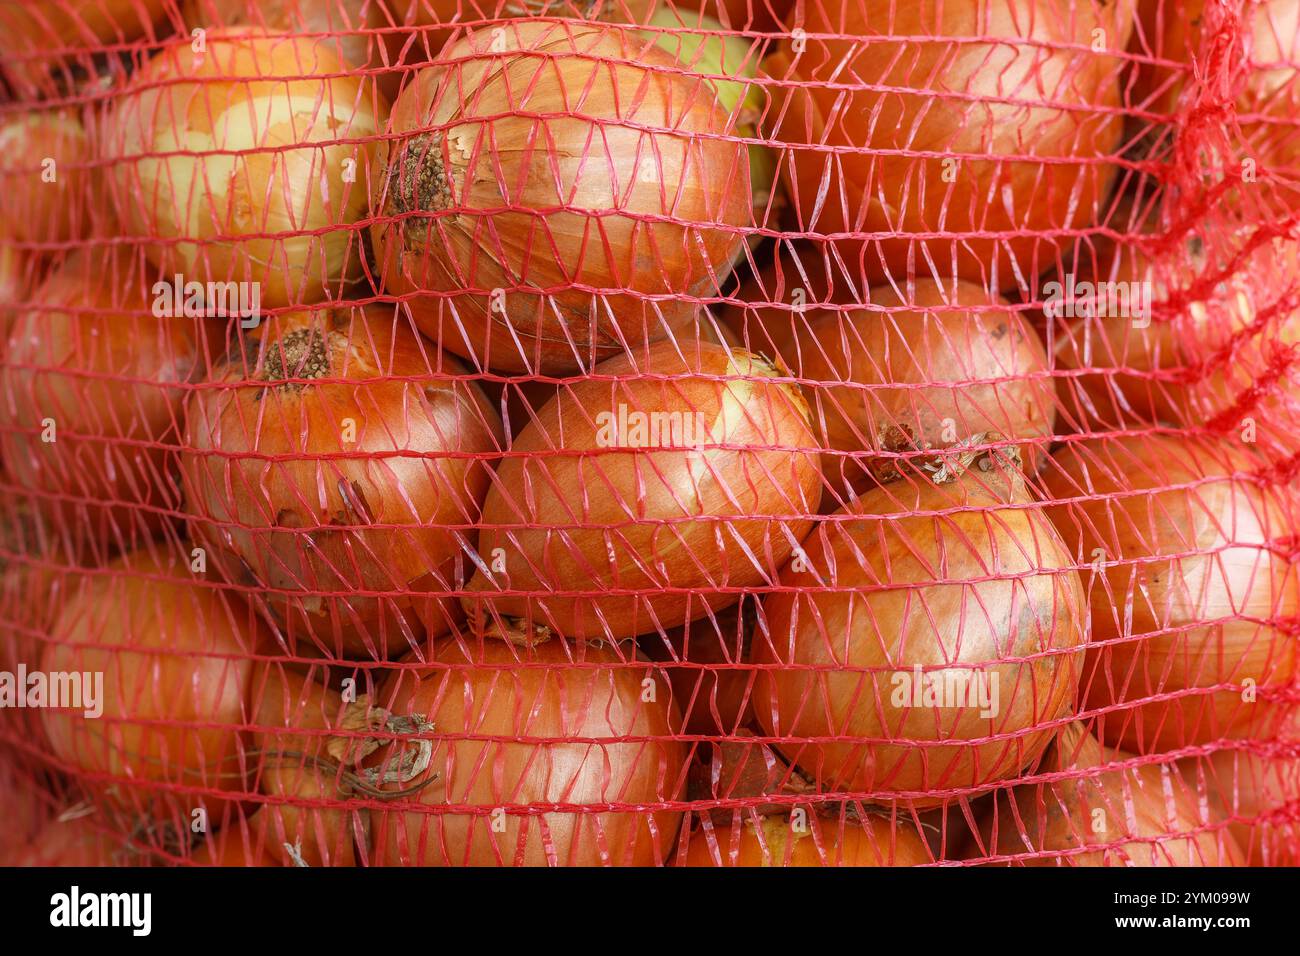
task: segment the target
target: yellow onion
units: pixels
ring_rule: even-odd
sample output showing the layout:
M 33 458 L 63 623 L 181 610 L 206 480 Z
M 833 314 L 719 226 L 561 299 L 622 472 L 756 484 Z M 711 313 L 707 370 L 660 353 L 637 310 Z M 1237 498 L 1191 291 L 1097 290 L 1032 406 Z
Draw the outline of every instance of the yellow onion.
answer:
M 112 162 L 113 196 L 120 218 L 162 270 L 208 281 L 259 282 L 262 309 L 335 297 L 361 271 L 361 237 L 351 225 L 366 209 L 366 179 L 375 137 L 383 128 L 385 106 L 360 78 L 352 76 L 334 43 L 282 34 L 233 31 L 206 36 L 206 52 L 197 55 L 189 46 L 167 48 L 149 61 L 120 93 L 105 124 L 103 151 Z
M 946 288 L 929 279 L 918 279 L 909 294 L 901 297 L 890 285 L 870 288 L 869 307 L 814 309 L 792 315 L 794 336 L 780 356 L 800 380 L 824 446 L 840 454 L 827 457 L 826 471 L 834 476 L 826 497 L 837 505 L 849 495 L 872 486 L 883 452 L 897 452 L 907 447 L 946 448 L 990 432 L 1019 442 L 1027 473 L 1034 471 L 1055 426 L 1055 396 L 1042 343 L 1030 325 L 1000 297 L 961 280 Z
M 680 626 L 739 601 L 743 590 L 775 580 L 778 570 L 810 529 L 821 490 L 819 456 L 802 397 L 771 364 L 745 351 L 704 345 L 685 357 L 668 343 L 657 343 L 645 365 L 620 357 L 599 365 L 594 377 L 567 387 L 524 429 L 499 467 L 484 505 L 478 546 L 479 566 L 461 601 L 473 621 L 499 623 L 502 616 L 524 618 L 572 637 L 619 639 Z
M 493 639 L 444 638 L 432 647 L 428 664 L 394 669 L 383 683 L 375 702 L 393 714 L 422 714 L 430 726 L 417 745 L 400 741 L 373 754 L 369 762 L 388 772 L 427 749 L 427 761 L 402 785 L 419 791 L 372 813 L 372 864 L 388 866 L 646 866 L 664 863 L 671 853 L 682 818 L 681 810 L 665 805 L 678 801 L 685 787 L 688 744 L 673 737 L 680 720 L 663 677 L 655 668 L 595 642 L 574 643 L 531 635 L 525 647 Z
M 547 373 L 589 369 L 602 359 L 637 350 L 694 322 L 700 297 L 714 295 L 742 246 L 741 228 L 750 222 L 749 161 L 744 145 L 725 136 L 733 129 L 710 81 L 682 70 L 677 61 L 630 30 L 586 22 L 518 20 L 470 34 L 452 44 L 399 95 L 375 179 L 373 243 L 387 293 L 411 297 L 408 302 L 421 331 L 456 353 L 497 371 Z
M 1121 751 L 1108 751 L 1077 721 L 1066 726 L 1040 766 L 1039 773 L 1064 775 L 1053 782 L 1021 784 L 1001 792 L 989 818 L 984 823 L 982 842 L 992 853 L 1012 857 L 1011 865 L 1100 867 L 1227 866 L 1244 865 L 1244 856 L 1234 836 L 1222 824 L 1217 826 L 1173 766 L 1145 762 Z
M 207 388 L 197 389 L 188 401 L 181 469 L 192 533 L 208 546 L 227 577 L 270 590 L 259 599 L 276 622 L 288 628 L 293 645 L 336 654 L 386 658 L 401 656 L 424 637 L 445 633 L 459 617 L 455 592 L 490 478 L 492 458 L 503 444 L 500 419 L 458 361 L 439 352 L 386 306 L 313 310 L 283 314 L 214 368 Z
M 99 201 L 102 190 L 100 172 L 92 166 L 92 146 L 76 110 L 67 109 L 26 111 L 10 114 L 0 121 L 0 220 L 3 233 L 20 242 L 45 244 L 50 247 L 83 239 L 93 232 L 106 232 L 105 213 Z
M 1295 671 L 1295 641 L 1289 626 L 1300 605 L 1296 571 L 1284 550 L 1296 524 L 1291 493 L 1256 475 L 1262 463 L 1235 441 L 1184 435 L 1140 434 L 1073 441 L 1056 452 L 1044 470 L 1043 485 L 1054 500 L 1046 512 L 1086 574 L 1091 605 L 1091 641 L 1081 691 L 1091 709 L 1108 709 L 1098 720 L 1098 737 L 1107 744 L 1145 755 L 1226 737 L 1249 738 L 1263 732 L 1278 716 L 1268 698 L 1290 685 Z
M 774 816 L 763 817 L 756 825 L 751 819 L 737 825 L 708 825 L 690 833 L 689 843 L 678 853 L 676 865 L 691 867 L 841 867 L 915 866 L 930 863 L 931 857 L 916 828 L 909 822 L 869 815 L 862 818 L 822 819 L 809 814 L 806 825 Z
M 167 526 L 180 503 L 180 488 L 174 476 L 185 388 L 202 375 L 209 357 L 204 354 L 216 319 L 181 316 L 164 318 L 154 314 L 153 271 L 140 255 L 122 246 L 108 245 L 75 253 L 50 274 L 31 298 L 31 307 L 14 321 L 7 347 L 7 362 L 0 370 L 0 445 L 9 472 L 33 493 L 41 508 L 77 537 L 74 553 L 136 547 Z
M 764 600 L 767 630 L 755 634 L 752 654 L 761 671 L 754 690 L 754 711 L 767 735 L 784 738 L 781 751 L 821 790 L 849 790 L 878 802 L 906 800 L 915 807 L 937 806 L 952 798 L 948 791 L 979 788 L 1013 776 L 1040 756 L 1054 734 L 1053 722 L 1073 711 L 1086 638 L 1084 592 L 1066 547 L 1030 494 L 1010 455 L 969 455 L 952 452 L 858 498 L 819 526 Z

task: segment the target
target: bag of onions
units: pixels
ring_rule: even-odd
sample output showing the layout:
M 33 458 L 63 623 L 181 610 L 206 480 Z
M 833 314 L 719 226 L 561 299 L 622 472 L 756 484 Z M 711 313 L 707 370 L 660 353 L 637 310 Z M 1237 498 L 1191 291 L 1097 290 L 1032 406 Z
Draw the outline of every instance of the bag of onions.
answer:
M 0 6 L 0 811 L 16 822 L 0 843 L 0 864 L 200 866 L 1228 866 L 1300 864 L 1300 451 L 1300 0 L 57 0 Z

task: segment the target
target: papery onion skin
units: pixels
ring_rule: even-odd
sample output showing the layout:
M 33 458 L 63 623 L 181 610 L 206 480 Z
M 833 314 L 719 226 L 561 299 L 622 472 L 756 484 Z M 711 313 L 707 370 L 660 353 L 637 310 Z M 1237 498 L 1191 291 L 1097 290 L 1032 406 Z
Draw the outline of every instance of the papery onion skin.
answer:
M 960 3 L 921 0 L 903 5 L 806 3 L 788 23 L 809 35 L 804 51 L 783 50 L 769 58 L 766 72 L 781 83 L 773 88 L 784 101 L 772 111 L 769 136 L 795 146 L 782 168 L 802 232 L 881 234 L 865 243 L 864 261 L 872 281 L 931 275 L 945 281 L 955 275 L 1001 291 L 1042 272 L 1069 240 L 1069 230 L 1087 225 L 1109 188 L 1116 167 L 1105 159 L 1116 152 L 1122 131 L 1118 77 L 1125 61 L 1117 54 L 1092 53 L 1093 29 L 1104 29 L 1121 51 L 1128 36 L 1128 15 L 1087 0 L 984 0 Z M 854 262 L 864 241 L 837 239 Z
M 1135 764 L 1133 755 L 1107 750 L 1078 722 L 1064 727 L 1060 738 L 1039 768 L 1040 773 L 1073 773 L 1054 783 L 1022 784 L 1000 793 L 992 817 L 984 823 L 984 844 L 1000 855 L 1016 857 L 1007 865 L 1095 867 L 1244 866 L 1244 855 L 1231 833 L 1204 817 L 1194 793 L 1188 790 L 1172 766 L 1157 764 Z M 1111 763 L 1122 764 L 1117 769 L 1100 769 Z
M 740 600 L 742 590 L 770 581 L 811 527 L 821 492 L 819 456 L 802 397 L 771 364 L 745 351 L 701 344 L 685 356 L 662 342 L 644 365 L 621 357 L 600 365 L 594 378 L 571 385 L 524 430 L 499 468 L 484 505 L 479 542 L 480 565 L 462 602 L 472 621 L 495 621 L 499 616 L 522 617 L 571 637 L 622 639 L 695 620 Z
M 101 173 L 93 164 L 93 146 L 75 109 L 33 110 L 7 115 L 0 124 L 0 180 L 6 187 L 0 194 L 0 217 L 5 235 L 20 242 L 45 244 L 49 247 L 71 243 L 101 232 L 107 234 L 106 211 L 95 201 L 102 191 Z
M 495 29 L 477 31 L 449 45 L 437 62 L 417 74 L 394 105 L 389 131 L 395 138 L 380 145 L 374 183 L 372 240 L 386 291 L 407 299 L 420 330 L 478 366 L 504 372 L 571 372 L 622 353 L 644 354 L 647 341 L 688 334 L 703 298 L 714 294 L 742 248 L 742 228 L 751 220 L 746 146 L 727 138 L 731 125 L 709 80 L 683 71 L 677 61 L 636 32 L 593 23 L 517 20 Z
M 861 820 L 809 819 L 804 829 L 796 830 L 788 819 L 775 816 L 764 817 L 761 822 L 762 832 L 750 821 L 743 822 L 738 826 L 714 825 L 711 832 L 701 829 L 692 832 L 688 848 L 678 858 L 677 865 L 692 867 L 818 867 L 833 866 L 856 867 L 901 867 L 928 864 L 931 859 L 924 842 L 910 823 L 870 815 Z
M 405 802 L 408 809 L 376 810 L 372 816 L 372 865 L 388 866 L 644 866 L 662 864 L 672 852 L 682 812 L 651 807 L 679 799 L 685 783 L 686 744 L 671 738 L 680 723 L 662 673 L 600 645 L 542 641 L 525 650 L 492 638 L 475 642 L 446 638 L 434 645 L 427 667 L 392 672 L 375 702 L 395 714 L 422 714 L 434 725 L 432 762 L 406 786 L 434 781 Z M 378 768 L 394 766 L 397 748 L 385 748 L 367 762 Z M 540 814 L 510 812 L 511 808 L 550 804 L 573 806 Z M 581 807 L 594 804 L 631 805 L 619 811 L 583 812 Z M 440 812 L 444 804 L 474 808 L 474 813 Z M 658 688 L 649 701 L 645 681 Z
M 987 432 L 1024 442 L 1020 449 L 1028 472 L 1036 470 L 1040 452 L 1055 430 L 1055 394 L 1044 349 L 1038 335 L 1004 299 L 960 280 L 944 289 L 929 279 L 919 279 L 906 297 L 884 285 L 870 288 L 871 309 L 809 310 L 795 324 L 795 337 L 781 357 L 800 379 L 824 446 L 844 454 L 826 456 L 825 470 L 833 475 L 830 497 L 838 504 L 874 485 L 871 467 L 881 452 L 890 452 L 886 437 L 901 428 L 920 448 L 945 448 Z
M 287 798 L 288 803 L 268 802 L 255 816 L 265 833 L 268 853 L 288 867 L 297 863 L 284 845 L 294 846 L 298 858 L 309 866 L 354 866 L 353 815 L 344 810 L 314 804 L 342 799 L 339 774 L 328 769 L 335 762 L 327 750 L 328 738 L 323 732 L 340 730 L 344 705 L 340 694 L 326 687 L 317 673 L 300 674 L 277 662 L 268 662 L 258 668 L 253 682 L 254 720 L 253 746 L 261 765 L 260 790 L 275 798 Z
M 83 708 L 42 710 L 41 715 L 52 756 L 70 765 L 97 800 L 124 813 L 144 813 L 160 819 L 189 818 L 193 809 L 206 806 L 210 819 L 219 819 L 228 798 L 206 795 L 207 789 L 234 797 L 246 789 L 240 756 L 247 743 L 248 699 L 253 666 L 249 658 L 267 639 L 256 614 L 238 597 L 189 572 L 188 561 L 140 550 L 108 566 L 102 575 L 86 576 L 65 603 L 40 661 L 45 673 L 103 673 L 102 718 L 86 719 Z M 116 780 L 91 779 L 97 774 L 111 774 Z
M 193 534 L 213 549 L 226 574 L 272 590 L 261 597 L 271 615 L 328 654 L 386 659 L 403 655 L 424 637 L 445 633 L 460 617 L 455 597 L 464 549 L 473 545 L 473 529 L 488 485 L 492 458 L 503 446 L 500 419 L 461 365 L 412 331 L 408 321 L 382 308 L 339 308 L 280 315 L 241 355 L 236 351 L 215 369 L 208 384 L 189 400 L 182 472 Z
M 1080 690 L 1090 709 L 1113 708 L 1099 718 L 1098 736 L 1105 744 L 1141 754 L 1167 751 L 1224 737 L 1251 737 L 1278 717 L 1266 697 L 1291 683 L 1295 669 L 1294 641 L 1287 624 L 1300 606 L 1295 567 L 1277 549 L 1279 541 L 1294 532 L 1293 503 L 1288 492 L 1251 475 L 1261 463 L 1234 441 L 1185 435 L 1145 434 L 1072 442 L 1056 452 L 1044 472 L 1044 488 L 1056 500 L 1046 512 L 1081 564 L 1104 562 L 1090 580 L 1092 646 Z M 1249 682 L 1260 699 L 1247 702 L 1239 690 L 1208 691 L 1203 688 Z
M 219 321 L 200 317 L 160 318 L 153 313 L 152 273 L 139 257 L 112 246 L 75 253 L 33 293 L 28 310 L 17 318 L 10 332 L 6 362 L 0 373 L 0 451 L 12 476 L 25 487 L 41 491 L 36 504 L 56 523 L 75 531 L 77 556 L 103 555 L 107 549 L 127 550 L 148 540 L 168 525 L 180 506 L 180 489 L 175 474 L 185 388 L 205 371 L 207 342 Z M 51 420 L 55 440 L 47 442 Z
M 1068 550 L 1027 491 L 1020 473 L 1006 462 L 987 471 L 973 467 L 947 485 L 914 474 L 867 493 L 826 522 L 803 543 L 805 571 L 789 567 L 764 602 L 770 638 L 755 634 L 753 655 L 756 665 L 814 665 L 821 670 L 767 668 L 756 684 L 754 708 L 767 735 L 788 738 L 782 750 L 819 788 L 894 795 L 916 807 L 936 806 L 948 799 L 937 791 L 978 787 L 1014 776 L 1041 754 L 1055 732 L 1051 722 L 1071 712 L 1082 666 L 1086 599 Z M 917 684 L 914 667 L 935 678 L 960 670 L 973 686 L 985 685 L 990 704 L 996 677 L 997 706 L 973 706 L 969 695 L 940 709 L 924 701 L 925 677 Z M 802 742 L 799 737 L 856 738 L 839 742 Z
M 366 212 L 368 190 L 366 176 L 387 109 L 361 77 L 354 76 L 331 41 L 266 32 L 232 30 L 207 35 L 205 53 L 197 57 L 189 47 L 167 47 L 143 67 L 117 96 L 104 126 L 101 150 L 111 162 L 111 195 L 120 220 L 162 270 L 208 281 L 258 283 L 261 309 L 335 298 L 361 273 L 362 238 L 353 223 Z

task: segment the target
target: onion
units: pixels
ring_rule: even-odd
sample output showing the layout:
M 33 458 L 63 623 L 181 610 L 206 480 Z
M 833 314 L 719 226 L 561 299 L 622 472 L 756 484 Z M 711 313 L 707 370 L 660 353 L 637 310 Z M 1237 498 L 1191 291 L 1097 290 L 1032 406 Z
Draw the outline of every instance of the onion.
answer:
M 603 0 L 601 7 L 605 19 L 645 24 L 649 19 L 672 15 L 688 26 L 697 26 L 710 20 L 720 24 L 716 29 L 725 29 L 730 32 L 745 31 L 751 33 L 772 31 L 778 28 L 778 23 L 790 10 L 794 0 Z
M 802 558 L 782 572 L 779 587 L 764 600 L 768 632 L 755 634 L 753 662 L 767 666 L 757 682 L 753 702 L 759 723 L 770 737 L 784 737 L 782 752 L 822 790 L 849 790 L 879 802 L 905 798 L 913 807 L 935 806 L 955 796 L 941 791 L 981 787 L 1016 774 L 1040 755 L 1053 735 L 1052 722 L 1071 712 L 1080 671 L 1079 650 L 1086 640 L 1084 593 L 1065 546 L 1027 492 L 1022 474 L 1007 461 L 949 452 L 934 477 L 915 473 L 869 492 L 824 522 L 804 544 Z M 988 469 L 962 466 L 986 461 Z
M 44 673 L 102 673 L 102 718 L 87 719 L 84 707 L 47 708 L 40 712 L 52 756 L 75 772 L 91 794 L 112 808 L 168 820 L 183 816 L 187 826 L 194 807 L 207 806 L 210 819 L 219 819 L 228 802 L 212 795 L 243 792 L 242 756 L 252 667 L 248 657 L 266 638 L 251 609 L 227 592 L 190 578 L 175 559 L 141 550 L 108 566 L 101 575 L 85 576 L 62 608 L 40 662 Z
M 755 673 L 747 667 L 757 608 L 756 600 L 746 595 L 738 604 L 662 634 L 645 635 L 638 642 L 648 656 L 659 663 L 669 679 L 675 701 L 684 714 L 683 734 L 713 736 L 733 735 L 754 719 L 750 700 Z
M 206 281 L 259 283 L 260 307 L 270 308 L 334 297 L 360 273 L 362 240 L 351 225 L 365 212 L 368 190 L 365 180 L 387 105 L 348 66 L 330 41 L 280 34 L 231 31 L 206 37 L 206 53 L 197 56 L 189 47 L 167 47 L 135 74 L 105 123 L 103 151 L 111 163 L 112 198 L 121 220 L 165 273 L 177 272 Z
M 75 109 L 42 110 L 34 109 L 8 115 L 0 123 L 0 181 L 5 187 L 0 193 L 0 215 L 6 235 L 19 242 L 44 244 L 49 248 L 81 240 L 94 233 L 108 234 L 107 225 L 95 220 L 105 215 L 94 200 L 102 191 L 100 171 L 93 165 L 93 150 L 84 127 Z
M 192 858 L 194 865 L 200 866 L 229 868 L 272 867 L 281 865 L 271 852 L 262 835 L 246 833 L 240 828 L 232 828 L 240 831 L 235 833 L 226 828 L 211 836 L 194 851 Z M 261 813 L 255 815 L 254 820 L 261 820 Z
M 1116 167 L 1104 160 L 1118 148 L 1123 119 L 1118 112 L 1120 58 L 1089 52 L 1095 28 L 1118 37 L 1112 47 L 1122 50 L 1129 34 L 1125 16 L 1090 0 L 920 0 L 883 9 L 873 5 L 808 3 L 790 24 L 808 34 L 802 53 L 791 45 L 770 57 L 765 69 L 781 85 L 772 87 L 783 102 L 770 112 L 770 136 L 792 146 L 783 168 L 802 232 L 876 234 L 863 251 L 872 280 L 928 275 L 944 281 L 956 275 L 995 289 L 1006 289 L 1042 272 L 1066 241 L 1067 231 L 1087 224 L 1107 192 Z M 844 247 L 857 260 L 855 244 Z
M 172 5 L 172 0 L 58 0 L 52 3 L 7 3 L 0 5 L 0 58 L 5 76 L 24 99 L 33 99 L 42 96 L 56 96 L 75 79 L 66 61 L 73 56 L 78 66 L 88 67 L 91 54 L 99 53 L 104 46 L 130 44 L 144 38 L 153 43 L 163 34 L 159 29 Z
M 1202 0 L 1138 0 L 1138 26 L 1129 45 L 1132 52 L 1154 62 L 1135 61 L 1132 101 L 1135 107 L 1166 115 L 1177 125 L 1196 120 L 1183 117 L 1178 110 L 1195 108 L 1195 102 L 1182 94 L 1210 56 L 1210 45 L 1220 43 L 1219 30 L 1229 30 L 1245 56 L 1243 63 L 1224 62 L 1222 70 L 1240 69 L 1240 77 L 1230 75 L 1235 111 L 1233 144 L 1241 146 L 1242 159 L 1250 159 L 1257 165 L 1255 182 L 1270 184 L 1293 211 L 1300 202 L 1300 182 L 1296 181 L 1295 158 L 1300 142 L 1295 116 L 1300 103 L 1300 0 L 1260 0 L 1242 5 L 1238 22 L 1236 6 L 1226 7 L 1217 19 Z M 1211 109 L 1219 110 L 1217 89 L 1211 89 Z M 1238 178 L 1243 170 L 1236 163 L 1227 173 Z
M 13 245 L 4 242 L 0 247 L 0 357 L 4 354 L 13 325 L 22 309 L 30 305 L 30 290 L 37 285 L 37 278 L 40 273 L 40 264 L 36 257 L 25 255 Z
M 405 654 L 422 636 L 444 634 L 458 618 L 455 591 L 464 551 L 474 545 L 473 529 L 489 481 L 491 457 L 503 443 L 500 420 L 457 361 L 439 353 L 410 329 L 409 322 L 377 307 L 370 310 L 330 309 L 284 315 L 213 371 L 209 388 L 196 392 L 188 404 L 183 479 L 194 534 L 216 551 L 226 574 L 270 590 L 262 598 L 276 621 L 332 654 L 385 658 Z
M 139 257 L 116 245 L 75 253 L 32 295 L 31 308 L 17 319 L 9 339 L 6 364 L 0 370 L 0 449 L 13 479 L 31 491 L 39 506 L 63 527 L 76 530 L 77 554 L 112 547 L 125 550 L 143 543 L 166 526 L 181 503 L 174 473 L 184 387 L 201 374 L 210 320 L 202 318 L 158 318 L 152 311 L 151 274 Z
M 911 824 L 869 815 L 861 819 L 847 818 L 838 820 L 809 817 L 806 826 L 793 827 L 790 820 L 774 816 L 762 817 L 759 826 L 752 821 L 732 826 L 711 825 L 693 833 L 688 846 L 678 860 L 679 865 L 691 867 L 733 867 L 914 866 L 932 862 L 925 844 Z
M 287 866 L 295 864 L 295 854 L 309 866 L 355 866 L 352 813 L 318 804 L 343 799 L 338 776 L 327 768 L 334 762 L 327 749 L 326 731 L 338 731 L 342 726 L 344 704 L 339 694 L 325 687 L 313 673 L 303 675 L 287 669 L 283 664 L 269 663 L 260 668 L 254 682 L 255 716 L 254 748 L 262 760 L 260 788 L 270 796 L 290 801 L 267 803 L 254 817 L 266 832 L 268 853 Z M 293 855 L 285 849 L 286 845 L 294 847 Z
M 0 866 L 11 866 L 13 858 L 32 838 L 41 828 L 46 814 L 41 785 L 32 775 L 30 771 L 24 771 L 14 762 L 18 755 L 7 750 L 0 751 L 0 803 L 5 809 L 5 824 L 0 829 Z
M 888 437 L 901 432 L 924 448 L 947 448 L 989 431 L 1023 442 L 1022 455 L 1032 473 L 1039 459 L 1038 446 L 1054 434 L 1055 398 L 1042 343 L 1028 323 L 1001 298 L 960 280 L 947 288 L 922 278 L 905 299 L 887 285 L 870 289 L 870 308 L 819 310 L 805 314 L 782 358 L 800 377 L 824 446 L 842 453 L 826 468 L 840 479 L 828 494 L 837 507 L 847 496 L 871 486 L 882 452 L 892 452 Z
M 725 137 L 733 129 L 710 81 L 690 72 L 634 31 L 581 22 L 518 20 L 459 39 L 408 85 L 394 106 L 388 141 L 379 148 L 380 173 L 375 179 L 373 243 L 387 293 L 406 296 L 420 330 L 476 364 L 507 372 L 558 373 L 590 368 L 601 359 L 642 349 L 646 342 L 690 329 L 702 298 L 715 293 L 742 246 L 740 228 L 750 221 L 748 159 L 744 144 Z
M 1288 625 L 1300 605 L 1300 584 L 1283 548 L 1295 525 L 1289 494 L 1252 474 L 1259 462 L 1234 442 L 1184 435 L 1144 434 L 1073 442 L 1057 452 L 1045 472 L 1044 487 L 1056 501 L 1047 512 L 1079 564 L 1100 568 L 1089 575 L 1092 627 L 1088 666 L 1081 690 L 1090 709 L 1113 708 L 1099 718 L 1098 736 L 1107 744 L 1145 755 L 1230 737 L 1254 737 L 1277 716 L 1267 696 L 1292 683 L 1296 653 Z M 1249 698 L 1242 690 L 1209 688 L 1249 683 Z
M 985 842 L 1000 855 L 1014 855 L 1016 866 L 1235 866 L 1244 863 L 1241 850 L 1227 828 L 1213 828 L 1173 768 L 1157 764 L 1136 764 L 1133 756 L 1119 752 L 1106 753 L 1099 742 L 1078 722 L 1066 726 L 1038 772 L 1069 775 L 1054 782 L 1022 784 L 1000 793 L 990 821 L 985 825 Z
M 685 781 L 686 745 L 670 736 L 679 722 L 661 673 L 595 644 L 573 645 L 557 640 L 533 640 L 527 649 L 489 638 L 471 646 L 449 637 L 436 643 L 427 666 L 393 671 L 376 700 L 390 712 L 424 714 L 434 730 L 424 737 L 433 743 L 429 766 L 407 786 L 425 786 L 403 806 L 373 813 L 373 864 L 413 866 L 532 866 L 653 865 L 667 859 L 681 823 L 681 812 L 654 806 L 679 800 Z M 403 753 L 395 746 L 371 758 L 382 767 L 392 767 Z M 516 813 L 517 808 L 544 808 L 545 812 Z
M 623 357 L 602 364 L 593 378 L 572 385 L 524 430 L 499 468 L 484 505 L 478 551 L 481 559 L 462 602 L 473 621 L 500 623 L 499 616 L 521 617 L 569 636 L 617 640 L 685 624 L 739 601 L 741 592 L 770 580 L 810 529 L 822 478 L 804 401 L 772 365 L 750 353 L 703 345 L 686 357 L 662 343 L 643 366 Z

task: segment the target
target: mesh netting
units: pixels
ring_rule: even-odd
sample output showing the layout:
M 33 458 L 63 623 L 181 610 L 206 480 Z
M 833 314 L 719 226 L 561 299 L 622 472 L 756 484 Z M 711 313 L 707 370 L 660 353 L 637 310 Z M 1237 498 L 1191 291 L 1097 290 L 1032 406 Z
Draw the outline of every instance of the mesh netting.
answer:
M 0 3 L 0 469 L 0 863 L 84 865 L 1291 865 L 1300 851 L 1300 727 L 1296 670 L 1300 366 L 1300 3 L 1295 0 L 114 0 Z

